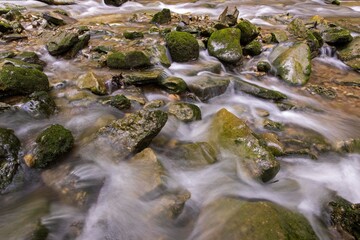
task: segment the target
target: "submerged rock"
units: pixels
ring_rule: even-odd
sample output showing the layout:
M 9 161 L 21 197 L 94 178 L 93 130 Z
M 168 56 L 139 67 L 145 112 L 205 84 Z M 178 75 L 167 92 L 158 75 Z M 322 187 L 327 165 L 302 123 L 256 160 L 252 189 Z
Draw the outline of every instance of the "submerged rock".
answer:
M 245 19 L 241 19 L 237 25 L 236 27 L 241 30 L 241 37 L 240 42 L 241 40 L 241 45 L 246 45 L 255 39 L 259 34 L 260 33 L 257 27 L 249 21 Z
M 257 97 L 265 99 L 274 100 L 282 100 L 287 98 L 287 96 L 278 91 L 269 89 L 262 87 L 258 86 L 258 85 L 247 82 L 240 79 L 235 79 L 234 83 L 235 89 L 236 90 L 241 91 L 254 96 Z
M 120 69 L 130 69 L 143 68 L 151 66 L 150 60 L 149 58 L 144 52 L 140 51 L 132 51 L 123 53 L 119 52 L 115 52 L 109 55 L 107 59 L 107 66 L 111 68 Z
M 45 168 L 51 164 L 53 164 L 63 155 L 71 150 L 74 144 L 74 138 L 72 134 L 69 130 L 58 124 L 56 124 L 49 127 L 37 136 L 35 145 L 30 154 L 26 155 L 24 158 L 26 163 L 29 167 L 38 168 Z
M 188 83 L 188 87 L 200 100 L 205 101 L 222 94 L 225 93 L 226 90 L 230 82 L 230 79 L 223 77 L 201 76 L 200 76 Z
M 19 161 L 18 156 L 19 158 L 21 144 L 18 138 L 17 138 L 12 130 L 3 128 L 0 128 L 0 165 L 1 163 L 0 170 L 0 192 L 2 192 L 11 182 L 14 176 L 17 171 L 19 165 Z
M 184 122 L 189 122 L 199 120 L 201 120 L 201 111 L 199 107 L 193 104 L 182 102 L 178 102 L 176 103 L 171 103 L 168 110 L 169 114 L 171 114 L 173 115 L 180 120 Z
M 115 6 L 118 7 L 125 3 L 126 2 L 128 1 L 126 0 L 104 0 L 104 3 L 107 5 Z
M 237 161 L 239 161 L 244 167 L 250 176 L 257 179 L 260 179 L 264 182 L 268 181 L 274 177 L 278 172 L 280 168 L 279 162 L 275 160 L 274 156 L 263 147 L 261 145 L 259 141 L 253 132 L 242 119 L 238 118 L 234 115 L 225 109 L 222 109 L 217 112 L 212 121 L 210 132 L 210 140 L 221 149 L 228 151 L 238 157 Z
M 354 38 L 352 42 L 348 44 L 342 49 L 338 51 L 338 55 L 341 60 L 343 61 L 349 66 L 355 69 L 356 70 L 360 70 L 360 36 L 358 36 Z
M 161 24 L 165 24 L 170 22 L 171 20 L 171 13 L 169 9 L 165 8 L 161 11 L 159 12 L 154 15 L 151 21 L 151 23 Z
M 168 115 L 164 112 L 159 110 L 151 111 L 144 110 L 140 110 L 140 111 L 130 114 L 121 119 L 117 120 L 106 126 L 102 128 L 98 131 L 98 140 L 103 141 L 106 145 L 110 145 L 115 150 L 123 157 L 128 157 L 131 153 L 135 153 L 140 151 L 147 147 L 151 142 L 154 137 L 159 133 L 167 121 Z
M 353 36 L 352 38 L 350 31 L 347 30 L 339 27 L 330 27 L 323 32 L 322 35 L 323 40 L 330 45 L 343 45 L 348 43 L 352 41 L 353 40 Z
M 11 66 L 4 66 L 0 71 L 0 97 L 18 95 L 27 95 L 32 93 L 36 91 L 49 91 L 49 84 L 48 77 L 42 72 L 36 69 L 23 68 Z
M 167 46 L 169 50 L 172 60 L 176 62 L 185 62 L 198 59 L 199 55 L 199 45 L 195 37 L 193 37 L 190 33 L 174 31 L 169 33 L 168 33 L 165 38 Z
M 240 61 L 242 57 L 242 49 L 240 45 L 240 41 L 241 31 L 236 28 L 226 28 L 224 29 L 218 30 L 212 33 L 208 41 L 208 48 L 209 54 L 217 58 L 222 61 L 229 63 L 236 63 Z
M 310 49 L 307 44 L 303 43 L 296 43 L 292 46 L 284 45 L 280 45 L 275 48 L 270 55 L 269 58 L 273 65 L 276 69 L 279 76 L 285 81 L 291 84 L 296 85 L 302 85 L 306 84 L 309 79 L 311 72 L 311 54 Z
M 24 110 L 33 117 L 36 118 L 47 118 L 54 114 L 56 110 L 56 106 L 55 102 L 51 96 L 46 92 L 42 91 L 38 92 L 35 92 L 30 95 L 28 101 L 22 105 L 22 109 Z
M 204 240 L 218 240 L 222 239 L 233 240 L 238 239 L 247 240 L 251 240 L 255 239 L 260 240 L 276 239 L 281 240 L 297 240 L 299 239 L 314 240 L 318 239 L 306 218 L 300 214 L 287 209 L 274 203 L 266 201 L 246 201 L 229 197 L 223 197 L 212 202 L 202 208 L 198 221 L 196 225 L 191 239 Z

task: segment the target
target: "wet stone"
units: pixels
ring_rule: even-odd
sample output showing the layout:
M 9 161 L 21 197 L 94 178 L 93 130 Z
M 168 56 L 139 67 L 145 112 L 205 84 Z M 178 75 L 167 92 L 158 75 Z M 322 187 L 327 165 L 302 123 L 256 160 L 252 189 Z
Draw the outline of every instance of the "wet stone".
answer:
M 188 83 L 188 87 L 200 100 L 205 101 L 222 94 L 225 93 L 226 90 L 231 80 L 224 77 L 201 76 L 197 77 Z
M 169 9 L 163 8 L 165 9 L 161 9 L 163 10 L 159 12 L 154 15 L 151 21 L 151 23 L 161 24 L 165 24 L 171 21 L 171 13 Z

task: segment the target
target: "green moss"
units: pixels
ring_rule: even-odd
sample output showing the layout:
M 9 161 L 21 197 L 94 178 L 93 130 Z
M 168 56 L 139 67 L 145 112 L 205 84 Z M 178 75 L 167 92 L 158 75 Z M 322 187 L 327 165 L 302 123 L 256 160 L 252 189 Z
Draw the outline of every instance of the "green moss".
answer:
M 288 40 L 288 37 L 285 31 L 282 30 L 278 30 L 274 32 L 271 32 L 271 42 L 278 43 L 284 42 Z
M 193 104 L 181 102 L 176 102 L 178 103 L 174 103 L 170 104 L 168 111 L 170 115 L 171 114 L 175 116 L 175 117 L 184 122 L 190 122 L 198 120 L 201 120 L 201 111 L 199 107 Z
M 244 47 L 243 48 L 243 53 L 244 55 L 248 55 L 253 56 L 260 55 L 262 51 L 262 46 L 260 42 L 255 40 L 251 42 Z
M 241 19 L 237 25 L 236 27 L 241 30 L 241 40 L 240 40 L 242 45 L 246 45 L 252 41 L 259 35 L 259 31 L 257 27 L 249 21 L 245 19 Z
M 47 76 L 42 72 L 38 70 L 34 69 L 30 69 L 11 66 L 4 66 L 0 71 L 0 97 L 4 96 L 21 95 L 27 95 L 32 93 L 36 91 L 49 91 L 49 82 Z
M 133 32 L 125 31 L 123 34 L 123 36 L 127 39 L 134 40 L 132 39 L 143 38 L 144 36 L 145 35 L 141 32 L 139 32 L 133 31 Z
M 4 21 L 1 21 L 0 19 L 0 32 L 4 33 L 9 32 L 13 30 L 12 26 L 8 23 Z
M 344 45 L 352 41 L 353 40 L 353 36 L 352 38 L 350 31 L 347 30 L 339 27 L 332 27 L 330 28 L 329 28 L 322 33 L 322 36 L 325 42 L 331 45 L 336 45 L 336 46 L 340 45 Z
M 49 127 L 42 132 L 36 139 L 36 145 L 34 153 L 34 164 L 30 167 L 40 168 L 44 168 L 51 164 L 55 162 L 64 154 L 70 151 L 74 144 L 74 138 L 71 132 L 62 126 L 57 124 L 56 124 Z
M 116 95 L 112 97 L 109 103 L 112 106 L 120 110 L 128 109 L 131 108 L 131 103 L 129 99 L 125 96 L 121 94 L 120 95 Z
M 186 83 L 182 78 L 174 77 L 169 77 L 164 79 L 159 82 L 159 85 L 166 89 L 166 91 L 170 92 L 171 93 L 180 93 L 185 92 L 187 88 L 187 84 Z
M 171 21 L 171 13 L 169 9 L 163 8 L 165 9 L 161 9 L 163 10 L 159 12 L 154 15 L 151 21 L 151 23 L 164 24 L 165 24 Z
M 172 60 L 176 62 L 185 62 L 198 59 L 199 55 L 199 45 L 195 37 L 194 38 L 191 34 L 184 32 L 180 32 L 174 31 L 168 34 L 167 34 L 165 38 L 167 46 L 169 50 Z
M 78 37 L 78 42 L 73 45 L 70 50 L 66 53 L 65 58 L 67 59 L 71 59 L 75 57 L 81 49 L 85 48 L 88 44 L 90 40 L 90 34 L 88 33 L 86 33 Z
M 151 66 L 150 60 L 148 56 L 146 56 L 143 52 L 139 51 L 132 51 L 124 53 L 117 52 L 110 54 L 107 59 L 107 66 L 111 68 L 122 69 L 142 68 L 146 67 Z
M 210 55 L 214 56 L 220 60 L 224 62 L 231 63 L 236 63 L 240 61 L 242 57 L 242 51 L 240 43 L 241 31 L 236 28 L 226 28 L 214 32 L 210 37 L 208 41 L 208 50 Z

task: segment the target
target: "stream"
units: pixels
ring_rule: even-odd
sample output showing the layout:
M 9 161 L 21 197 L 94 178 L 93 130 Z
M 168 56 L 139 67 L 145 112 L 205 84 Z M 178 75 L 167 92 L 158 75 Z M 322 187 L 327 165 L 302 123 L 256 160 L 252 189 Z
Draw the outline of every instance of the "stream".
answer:
M 126 2 L 120 7 L 107 6 L 100 0 L 76 0 L 74 5 L 51 6 L 37 1 L 0 1 L 0 5 L 5 3 L 24 6 L 29 13 L 40 13 L 61 8 L 77 21 L 76 26 L 90 25 L 92 37 L 89 44 L 76 58 L 70 60 L 51 56 L 45 47 L 46 38 L 30 25 L 25 26 L 26 31 L 39 33 L 26 41 L 5 43 L 0 41 L 0 51 L 35 51 L 47 65 L 44 69 L 52 87 L 50 93 L 59 109 L 56 114 L 44 119 L 35 119 L 21 111 L 9 111 L 0 113 L 0 127 L 13 129 L 25 149 L 31 145 L 37 134 L 51 124 L 60 124 L 71 131 L 75 139 L 74 149 L 61 159 L 61 164 L 42 171 L 28 168 L 23 162 L 7 193 L 0 195 L 0 239 L 33 239 L 28 237 L 35 223 L 39 220 L 49 231 L 48 240 L 77 239 L 82 240 L 95 239 L 121 240 L 134 239 L 206 239 L 213 229 L 205 225 L 204 221 L 198 221 L 202 206 L 222 196 L 233 196 L 245 199 L 260 199 L 270 201 L 303 214 L 309 222 L 319 239 L 341 239 L 339 234 L 329 229 L 324 219 L 323 209 L 332 197 L 337 195 L 353 203 L 360 203 L 360 155 L 356 153 L 342 153 L 335 151 L 327 151 L 316 156 L 295 154 L 277 157 L 281 167 L 279 173 L 268 182 L 262 183 L 246 175 L 242 165 L 223 155 L 218 156 L 217 163 L 191 167 L 170 157 L 174 145 L 184 142 L 208 142 L 213 116 L 223 107 L 244 121 L 257 133 L 264 133 L 262 112 L 268 112 L 271 120 L 289 126 L 308 129 L 321 135 L 335 148 L 340 142 L 360 137 L 360 86 L 333 85 L 336 79 L 359 80 L 360 74 L 339 60 L 333 49 L 327 45 L 323 46 L 319 55 L 312 60 L 312 74 L 308 83 L 334 87 L 338 91 L 337 98 L 333 100 L 310 94 L 306 87 L 291 86 L 281 81 L 277 76 L 270 74 L 261 75 L 261 82 L 254 67 L 259 59 L 268 57 L 273 47 L 266 45 L 261 55 L 246 59 L 242 65 L 232 68 L 221 63 L 217 58 L 210 56 L 207 50 L 201 49 L 199 59 L 193 62 L 171 64 L 169 68 L 156 65 L 168 75 L 180 77 L 188 84 L 200 77 L 208 76 L 233 79 L 240 78 L 263 87 L 284 93 L 299 108 L 283 111 L 276 102 L 265 100 L 236 90 L 232 81 L 223 94 L 204 101 L 192 96 L 181 96 L 181 100 L 195 103 L 201 110 L 202 120 L 185 123 L 171 117 L 149 146 L 155 153 L 165 171 L 166 190 L 171 201 L 173 195 L 187 198 L 180 215 L 169 220 L 161 215 L 163 203 L 157 200 L 164 190 L 156 189 L 144 196 L 144 189 L 150 188 L 151 170 L 118 159 L 112 148 L 92 140 L 99 128 L 142 108 L 138 102 L 133 102 L 131 110 L 124 111 L 99 103 L 98 99 L 105 98 L 78 89 L 74 81 L 91 69 L 108 80 L 123 71 L 98 66 L 97 62 L 89 60 L 92 55 L 91 49 L 103 43 L 117 43 L 126 48 L 125 42 L 115 35 L 127 29 L 147 32 L 150 27 L 149 16 L 167 7 L 175 14 L 207 15 L 210 20 L 216 20 L 226 6 L 238 8 L 240 18 L 246 18 L 267 32 L 273 29 L 285 29 L 286 25 L 267 21 L 266 16 L 288 13 L 296 17 L 308 17 L 319 15 L 330 20 L 355 19 L 355 25 L 360 23 L 360 1 L 343 0 L 340 6 L 325 4 L 320 0 L 276 0 L 180 1 L 167 0 L 163 2 L 144 0 Z M 169 102 L 180 97 L 153 86 L 142 86 L 142 96 L 146 102 L 159 99 Z M 158 34 L 148 33 L 143 40 L 148 46 L 159 41 Z M 212 72 L 205 66 L 218 65 L 220 71 Z M 21 105 L 15 99 L 8 100 L 9 104 Z M 130 47 L 137 47 L 143 44 L 140 40 Z M 137 21 L 126 21 L 136 15 Z M 360 32 L 352 31 L 353 37 L 358 36 Z M 113 89 L 111 96 L 122 90 Z

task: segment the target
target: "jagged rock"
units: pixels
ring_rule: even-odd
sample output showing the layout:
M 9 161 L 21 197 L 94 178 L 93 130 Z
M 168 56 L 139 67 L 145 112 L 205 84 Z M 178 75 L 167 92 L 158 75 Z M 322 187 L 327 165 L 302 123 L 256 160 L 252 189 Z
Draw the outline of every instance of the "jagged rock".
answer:
M 155 69 L 153 70 L 137 72 L 131 72 L 123 74 L 123 80 L 122 80 L 125 85 L 140 85 L 153 84 L 157 84 L 160 80 L 163 73 L 164 72 L 160 69 Z
M 243 166 L 251 177 L 262 180 L 264 182 L 268 181 L 274 177 L 278 172 L 280 168 L 279 162 L 275 160 L 274 156 L 261 146 L 260 142 L 252 131 L 243 120 L 237 117 L 225 109 L 222 109 L 217 112 L 212 121 L 209 138 L 212 143 L 219 148 L 230 152 L 239 158 L 237 159 Z
M 271 42 L 279 43 L 284 42 L 288 40 L 288 37 L 285 31 L 283 30 L 277 30 L 273 32 L 271 32 L 272 38 Z
M 226 7 L 222 13 L 220 15 L 218 19 L 220 23 L 221 23 L 225 24 L 229 26 L 233 26 L 236 25 L 239 13 L 238 9 L 235 6 L 232 13 L 230 12 L 228 12 L 228 7 Z
M 263 127 L 268 130 L 275 131 L 282 131 L 284 128 L 283 124 L 278 122 L 273 121 L 269 119 L 264 119 L 262 125 L 263 123 Z
M 40 60 L 39 56 L 34 52 L 22 52 L 13 57 L 16 59 L 20 59 L 19 60 L 32 64 L 35 64 L 43 66 L 46 66 L 46 63 L 44 61 Z M 10 56 L 7 58 L 11 58 Z
M 76 20 L 65 15 L 54 11 L 52 12 L 47 12 L 43 13 L 43 18 L 47 20 L 48 23 L 58 26 L 62 26 L 68 24 L 72 24 L 76 22 Z
M 268 150 L 275 156 L 280 156 L 284 155 L 284 150 L 285 152 L 284 146 L 279 140 L 277 135 L 273 133 L 264 133 L 259 136 L 264 140 L 264 142 Z
M 176 62 L 185 62 L 198 59 L 199 55 L 199 45 L 196 39 L 191 34 L 184 32 L 173 31 L 173 32 L 168 33 L 165 38 L 168 50 L 169 50 L 172 60 Z
M 23 104 L 21 108 L 33 117 L 36 118 L 47 118 L 54 114 L 56 110 L 56 106 L 55 102 L 52 98 L 47 92 L 41 91 L 40 92 L 36 92 L 32 93 L 29 97 L 29 99 L 27 102 Z
M 201 120 L 201 111 L 199 107 L 193 104 L 182 102 L 178 102 L 176 103 L 171 103 L 168 110 L 169 114 L 171 114 L 173 115 L 180 120 L 184 122 L 189 122 L 199 120 Z
M 188 83 L 188 87 L 200 100 L 205 101 L 209 100 L 209 99 L 220 95 L 224 93 L 229 85 L 230 81 L 228 78 L 222 77 L 204 76 L 200 76 Z
M 282 100 L 287 98 L 287 96 L 278 91 L 273 90 L 258 86 L 258 85 L 247 82 L 240 79 L 235 79 L 234 82 L 235 89 L 260 98 L 272 100 Z
M 81 50 L 87 46 L 90 40 L 90 34 L 91 33 L 87 32 L 78 37 L 79 41 L 66 53 L 64 57 L 67 59 L 71 59 L 75 57 L 78 53 Z
M 242 49 L 240 45 L 240 41 L 241 31 L 236 28 L 226 28 L 219 30 L 215 31 L 210 37 L 208 41 L 208 48 L 209 54 L 217 58 L 222 61 L 229 63 L 236 63 L 240 61 L 242 57 Z

